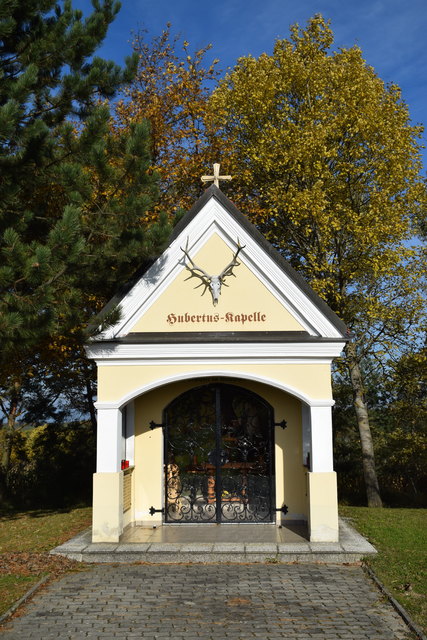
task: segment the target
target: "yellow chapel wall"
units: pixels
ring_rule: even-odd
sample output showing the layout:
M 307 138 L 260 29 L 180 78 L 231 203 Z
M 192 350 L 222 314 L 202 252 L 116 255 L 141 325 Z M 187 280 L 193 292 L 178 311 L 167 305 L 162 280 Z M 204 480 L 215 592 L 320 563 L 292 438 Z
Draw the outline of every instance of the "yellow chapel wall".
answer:
M 266 287 L 245 264 L 241 263 L 234 271 L 236 277 L 230 276 L 225 280 L 217 306 L 213 306 L 211 294 L 208 289 L 203 296 L 204 284 L 195 290 L 200 283 L 200 279 L 193 277 L 186 281 L 190 274 L 185 268 L 179 272 L 176 278 L 160 296 L 130 328 L 130 332 L 148 332 L 237 331 L 301 331 L 306 329 Z M 195 263 L 211 275 L 218 275 L 230 261 L 233 255 L 232 250 L 217 234 L 213 234 L 206 243 L 192 258 Z
M 201 375 L 220 370 L 224 376 L 231 375 L 235 377 L 244 379 L 245 375 L 272 381 L 272 384 L 281 384 L 292 390 L 296 390 L 308 398 L 325 400 L 332 399 L 331 376 L 330 365 L 326 363 L 300 363 L 271 364 L 241 363 L 235 364 L 175 364 L 161 365 L 99 364 L 98 369 L 98 402 L 118 403 L 131 395 L 137 395 L 137 391 L 147 387 L 164 384 L 167 380 L 183 376 L 194 378 Z M 234 348 L 230 344 L 230 351 Z
M 163 386 L 138 397 L 135 401 L 135 458 L 134 481 L 134 516 L 136 522 L 146 525 L 160 524 L 163 516 L 158 513 L 153 516 L 147 516 L 148 510 L 152 506 L 159 510 L 164 504 L 163 437 L 161 428 L 149 429 L 149 422 L 161 423 L 164 408 L 175 398 L 185 391 L 199 385 L 207 384 L 209 380 L 203 378 L 183 381 Z M 301 402 L 295 398 L 272 387 L 255 382 L 239 379 L 225 378 L 221 381 L 237 384 L 258 394 L 273 406 L 276 421 L 286 420 L 288 427 L 284 430 L 280 427 L 275 427 L 275 462 L 276 506 L 281 507 L 285 502 L 290 510 L 287 519 L 307 519 L 308 514 L 306 490 L 306 470 L 302 463 Z M 278 516 L 278 525 L 282 518 Z

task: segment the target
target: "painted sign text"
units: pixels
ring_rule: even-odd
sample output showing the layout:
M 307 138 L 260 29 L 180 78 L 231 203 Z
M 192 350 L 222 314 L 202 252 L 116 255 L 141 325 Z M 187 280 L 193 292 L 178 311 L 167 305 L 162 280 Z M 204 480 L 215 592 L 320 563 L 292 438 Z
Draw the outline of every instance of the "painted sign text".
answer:
M 182 324 L 198 324 L 217 323 L 221 321 L 232 324 L 242 324 L 260 322 L 266 322 L 267 316 L 258 310 L 251 313 L 238 313 L 228 312 L 223 315 L 217 314 L 192 314 L 188 313 L 182 314 L 169 313 L 166 319 L 169 325 Z

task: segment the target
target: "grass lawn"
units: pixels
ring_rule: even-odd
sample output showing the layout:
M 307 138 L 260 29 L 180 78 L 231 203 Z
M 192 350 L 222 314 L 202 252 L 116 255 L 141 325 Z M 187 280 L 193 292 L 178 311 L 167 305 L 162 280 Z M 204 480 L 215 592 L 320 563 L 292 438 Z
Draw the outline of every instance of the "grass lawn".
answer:
M 0 511 L 0 616 L 34 584 L 40 580 L 45 574 L 57 575 L 69 570 L 78 570 L 83 567 L 78 563 L 60 557 L 48 555 L 49 550 L 65 541 L 91 525 L 91 508 L 76 508 L 67 510 L 42 511 L 38 510 L 21 512 L 17 511 Z
M 426 632 L 427 628 L 427 509 L 416 509 L 390 508 L 340 507 L 340 515 L 350 519 L 350 523 L 374 545 L 378 552 L 378 556 L 367 559 L 367 563 L 372 569 L 394 598 L 404 607 L 418 625 Z

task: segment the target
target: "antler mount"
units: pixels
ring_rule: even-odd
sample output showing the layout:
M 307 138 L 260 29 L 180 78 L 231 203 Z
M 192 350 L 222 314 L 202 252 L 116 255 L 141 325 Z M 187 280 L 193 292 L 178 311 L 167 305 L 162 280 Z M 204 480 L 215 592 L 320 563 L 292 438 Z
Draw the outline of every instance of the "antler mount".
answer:
M 241 250 L 245 248 L 245 245 L 241 245 L 239 240 L 237 240 L 237 249 L 228 265 L 223 269 L 219 275 L 209 275 L 206 271 L 195 264 L 188 252 L 188 237 L 187 240 L 186 249 L 181 248 L 184 254 L 184 264 L 190 275 L 184 280 L 186 281 L 195 277 L 202 281 L 194 288 L 196 289 L 204 285 L 204 289 L 201 295 L 203 296 L 209 288 L 212 296 L 213 305 L 217 306 L 221 292 L 222 285 L 228 286 L 225 282 L 226 278 L 231 276 L 236 277 L 233 271 L 233 269 L 241 264 L 237 259 L 238 256 Z

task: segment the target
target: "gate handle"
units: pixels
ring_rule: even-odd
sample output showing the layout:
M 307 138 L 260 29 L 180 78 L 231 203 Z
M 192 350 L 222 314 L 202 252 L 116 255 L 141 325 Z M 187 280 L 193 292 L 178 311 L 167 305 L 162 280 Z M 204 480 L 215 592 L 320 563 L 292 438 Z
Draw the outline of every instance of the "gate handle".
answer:
M 282 505 L 284 506 L 275 509 L 275 511 L 281 511 L 285 516 L 288 512 L 288 506 L 286 505 Z
M 284 419 L 280 422 L 276 422 L 275 421 L 274 426 L 279 426 L 283 429 L 286 429 L 287 425 L 286 419 L 285 421 Z

